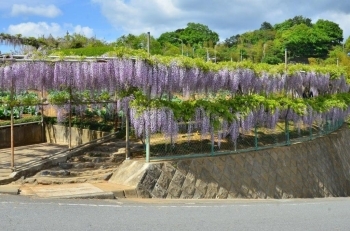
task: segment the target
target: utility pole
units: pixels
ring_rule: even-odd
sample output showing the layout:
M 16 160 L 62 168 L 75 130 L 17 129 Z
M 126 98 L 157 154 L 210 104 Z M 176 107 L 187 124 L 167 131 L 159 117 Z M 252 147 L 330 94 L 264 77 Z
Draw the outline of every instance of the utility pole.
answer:
M 150 55 L 150 32 L 147 32 L 147 50 L 149 57 Z
M 216 62 L 217 58 L 216 47 L 217 45 L 214 46 L 215 59 L 215 63 L 217 63 L 217 60 Z
M 287 48 L 285 48 L 285 71 L 287 71 Z

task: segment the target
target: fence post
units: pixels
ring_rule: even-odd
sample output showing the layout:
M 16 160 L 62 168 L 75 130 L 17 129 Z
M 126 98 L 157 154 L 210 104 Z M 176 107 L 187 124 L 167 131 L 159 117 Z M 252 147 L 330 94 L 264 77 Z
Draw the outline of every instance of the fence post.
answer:
M 258 148 L 258 140 L 257 131 L 257 127 L 256 125 L 254 129 L 255 137 L 255 143 L 254 141 L 255 145 L 255 150 L 259 149 Z
M 146 141 L 146 162 L 149 163 L 150 161 L 150 137 L 151 133 L 150 128 L 149 126 L 145 128 L 146 136 L 145 143 Z M 150 102 L 151 92 L 151 86 L 148 86 L 147 96 L 148 102 Z M 148 116 L 150 116 L 150 108 L 148 104 L 148 113 L 147 111 Z M 147 118 L 149 119 L 151 118 Z
M 289 145 L 290 145 L 289 129 L 289 122 L 287 118 L 285 120 L 285 128 L 286 140 L 286 144 Z
M 312 123 L 309 128 L 309 140 L 312 140 Z
M 214 154 L 214 143 L 215 145 L 214 136 L 214 130 L 213 132 L 214 128 L 212 126 L 211 137 L 211 156 L 215 155 Z
M 129 114 L 128 112 L 129 108 L 127 108 L 125 114 L 126 114 L 125 119 L 125 148 L 126 160 L 129 160 L 131 156 L 130 155 L 130 143 L 129 126 Z
M 146 140 L 145 138 L 146 146 L 146 162 L 149 163 L 150 161 L 150 136 L 147 130 L 146 131 Z

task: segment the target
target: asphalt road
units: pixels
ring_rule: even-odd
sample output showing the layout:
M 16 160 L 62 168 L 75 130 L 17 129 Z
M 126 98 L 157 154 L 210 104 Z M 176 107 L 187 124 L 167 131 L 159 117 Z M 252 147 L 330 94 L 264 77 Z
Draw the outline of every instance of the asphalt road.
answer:
M 350 230 L 350 198 L 307 199 L 273 200 L 142 200 L 64 200 L 40 199 L 18 196 L 0 195 L 0 230 L 6 231 L 15 230 L 29 230 L 42 231 L 67 230 L 71 231 L 78 230 L 99 230 L 104 231 L 111 230 L 115 231 L 126 230 L 149 230 L 153 231 L 162 230 L 202 230 L 206 231 L 231 230 L 294 230 L 318 230 Z

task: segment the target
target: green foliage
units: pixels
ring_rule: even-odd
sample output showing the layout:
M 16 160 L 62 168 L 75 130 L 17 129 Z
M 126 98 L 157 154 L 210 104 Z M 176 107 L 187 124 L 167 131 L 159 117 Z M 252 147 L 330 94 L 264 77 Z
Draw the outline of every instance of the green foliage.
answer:
M 110 95 L 108 91 L 94 92 L 87 90 L 81 92 L 73 90 L 72 89 L 71 96 L 69 89 L 65 89 L 63 90 L 59 90 L 49 91 L 48 96 L 48 102 L 51 104 L 56 105 L 60 105 L 68 103 L 70 99 L 73 104 L 85 103 L 94 102 L 106 102 L 112 100 L 112 96 Z
M 326 20 L 319 19 L 314 26 L 315 29 L 319 31 L 321 31 L 325 33 L 328 39 L 328 43 L 334 46 L 339 45 L 343 40 L 343 31 L 339 26 L 339 25 L 333 22 Z
M 35 105 L 39 103 L 40 101 L 38 97 L 37 93 L 31 92 L 23 92 L 18 94 L 14 94 L 11 98 L 11 92 L 7 91 L 0 91 L 0 104 L 2 104 L 8 107 L 25 106 Z
M 219 43 L 219 35 L 215 32 L 209 29 L 209 27 L 203 24 L 190 22 L 191 23 L 188 23 L 186 28 L 182 29 L 179 29 L 173 32 L 168 32 L 161 34 L 158 40 L 161 44 L 165 44 L 167 42 L 172 44 L 181 45 L 182 43 L 191 45 L 193 47 L 199 46 L 201 47 L 205 46 L 206 43 L 208 48 L 209 47 L 213 47 L 218 41 Z
M 284 22 L 280 23 L 274 25 L 274 29 L 278 31 L 282 31 L 287 30 L 293 27 L 294 26 L 302 24 L 306 25 L 307 27 L 311 27 L 312 25 L 311 20 L 312 22 L 312 20 L 308 18 L 304 18 L 303 16 L 295 16 L 294 18 L 285 20 Z
M 260 29 L 258 30 L 273 30 L 273 26 L 269 23 L 265 21 L 265 22 L 262 23 Z
M 149 57 L 149 54 L 144 50 L 135 50 L 130 48 L 124 47 L 117 47 L 112 50 L 104 55 L 111 57 L 129 58 L 134 58 L 136 57 L 140 59 L 145 59 Z
M 32 115 L 36 115 L 37 113 L 36 106 L 40 101 L 36 93 L 26 92 L 25 92 L 11 96 L 11 92 L 7 91 L 5 92 L 1 92 L 0 90 L 0 119 L 10 119 L 11 113 L 11 106 L 13 109 L 13 117 L 16 119 L 20 119 L 22 116 L 22 114 Z
M 267 111 L 274 112 L 277 108 L 281 110 L 289 109 L 301 116 L 307 114 L 307 108 L 310 107 L 315 111 L 320 112 L 326 112 L 334 108 L 338 108 L 344 110 L 350 105 L 350 94 L 344 93 L 316 97 L 307 99 L 299 98 L 293 98 L 282 96 L 271 96 L 265 97 L 261 95 L 251 94 L 253 95 L 238 95 L 231 97 L 224 93 L 218 94 L 211 98 L 207 98 L 184 100 L 151 99 L 149 99 L 141 92 L 134 94 L 135 98 L 131 103 L 131 107 L 135 108 L 139 114 L 145 111 L 158 108 L 166 108 L 171 110 L 178 121 L 190 122 L 194 117 L 197 109 L 202 108 L 212 120 L 214 124 L 220 120 L 232 121 L 237 119 L 236 115 L 246 117 L 249 113 L 262 107 Z
M 37 93 L 33 93 L 28 92 L 24 93 L 23 93 L 19 95 L 18 94 L 16 98 L 20 105 L 29 106 L 38 104 L 40 101 L 38 97 Z
M 109 52 L 114 51 L 114 48 L 109 46 L 105 46 L 101 47 L 85 47 L 74 49 L 73 48 L 69 49 L 60 49 L 59 51 L 55 51 L 50 54 L 52 55 L 68 55 L 87 56 L 100 56 L 104 54 Z
M 35 122 L 40 122 L 41 120 L 41 116 L 31 116 L 29 117 L 19 118 L 14 120 L 14 124 L 28 123 Z M 8 126 L 12 123 L 11 122 L 10 120 L 3 120 L 5 121 L 0 121 L 0 126 Z M 1 114 L 1 110 L 0 112 Z
M 67 103 L 70 99 L 70 94 L 68 90 L 63 90 L 61 91 L 50 91 L 48 95 L 48 99 L 49 103 L 56 105 L 59 105 Z

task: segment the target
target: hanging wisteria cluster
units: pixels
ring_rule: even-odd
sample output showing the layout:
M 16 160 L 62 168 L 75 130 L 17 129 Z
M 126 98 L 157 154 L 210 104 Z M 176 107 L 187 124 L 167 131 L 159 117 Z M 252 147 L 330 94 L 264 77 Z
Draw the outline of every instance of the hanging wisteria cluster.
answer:
M 197 67 L 184 67 L 174 61 L 167 65 L 160 63 L 155 63 L 151 64 L 145 60 L 137 59 L 116 58 L 100 62 L 69 62 L 65 61 L 51 62 L 42 61 L 24 62 L 17 62 L 0 67 L 0 90 L 7 90 L 13 88 L 18 91 L 27 89 L 48 90 L 60 89 L 64 86 L 68 86 L 75 90 L 82 91 L 87 89 L 99 91 L 106 90 L 112 93 L 130 87 L 135 87 L 145 91 L 149 91 L 152 97 L 160 96 L 165 93 L 174 92 L 182 93 L 186 99 L 192 93 L 201 93 L 209 92 L 214 93 L 220 90 L 227 90 L 233 93 L 252 94 L 272 94 L 284 92 L 293 92 L 301 97 L 303 91 L 307 88 L 313 91 L 314 96 L 344 92 L 348 91 L 349 87 L 344 76 L 331 79 L 329 74 L 322 74 L 314 72 L 296 72 L 291 75 L 281 74 L 270 74 L 267 72 L 257 75 L 253 70 L 240 68 L 235 69 L 231 68 L 224 68 L 218 71 L 204 71 Z
M 217 93 L 224 90 L 231 93 L 232 97 L 239 95 L 261 94 L 266 96 L 278 94 L 283 94 L 290 97 L 301 98 L 305 90 L 312 91 L 314 97 L 332 94 L 347 93 L 350 89 L 343 74 L 335 78 L 329 74 L 325 74 L 314 71 L 296 71 L 292 73 L 283 72 L 271 74 L 268 70 L 257 73 L 249 68 L 235 67 L 223 67 L 219 70 L 204 69 L 196 66 L 188 67 L 175 60 L 171 61 L 167 64 L 142 59 L 120 58 L 113 58 L 100 61 L 38 61 L 24 62 L 18 61 L 0 66 L 0 91 L 12 89 L 15 93 L 30 89 L 34 89 L 46 91 L 68 89 L 75 92 L 80 92 L 88 90 L 93 94 L 106 91 L 112 96 L 117 92 L 125 91 L 131 88 L 139 89 L 150 98 L 160 98 L 165 95 L 170 96 L 175 93 L 182 96 L 182 100 L 188 100 L 192 94 L 204 95 Z M 189 120 L 184 121 L 180 118 L 176 118 L 173 111 L 168 107 L 154 108 L 147 108 L 141 113 L 128 105 L 134 100 L 134 96 L 130 95 L 120 99 L 109 105 L 111 110 L 117 110 L 130 111 L 131 124 L 134 126 L 137 136 L 144 137 L 152 133 L 162 132 L 166 137 L 171 137 L 172 142 L 176 142 L 176 138 L 179 131 L 179 123 L 187 123 L 188 133 L 199 131 L 202 136 L 215 133 L 220 140 L 230 135 L 232 142 L 236 142 L 240 131 L 248 131 L 256 126 L 263 126 L 273 129 L 281 118 L 292 121 L 296 124 L 303 124 L 309 126 L 318 121 L 342 119 L 349 114 L 349 109 L 333 108 L 325 112 L 316 112 L 309 106 L 302 115 L 289 108 L 285 109 L 276 108 L 275 110 L 266 109 L 263 105 L 251 109 L 247 114 L 232 110 L 235 119 L 229 121 L 214 114 L 209 113 L 202 108 L 197 108 L 194 116 Z M 68 104 L 70 101 L 58 107 L 59 116 L 62 120 Z M 86 109 L 74 106 L 74 110 L 79 113 Z M 219 126 L 214 126 L 212 121 L 220 121 Z
M 9 45 L 18 46 L 23 44 L 22 38 L 17 36 L 10 35 L 8 34 L 0 33 L 0 44 L 7 45 Z
M 150 134 L 161 133 L 175 145 L 181 124 L 187 125 L 187 133 L 190 134 L 195 132 L 199 132 L 202 139 L 211 135 L 211 139 L 214 138 L 213 133 L 217 136 L 219 147 L 221 140 L 229 137 L 232 143 L 236 143 L 240 132 L 245 133 L 250 131 L 256 127 L 265 127 L 274 130 L 278 122 L 282 120 L 292 121 L 295 127 L 300 129 L 302 125 L 306 127 L 311 127 L 315 123 L 320 126 L 326 122 L 333 123 L 341 121 L 350 114 L 350 105 L 347 109 L 343 109 L 335 107 L 325 112 L 316 112 L 309 106 L 303 115 L 298 114 L 291 109 L 280 110 L 279 107 L 272 111 L 267 110 L 261 105 L 258 109 L 250 111 L 247 116 L 237 112 L 234 113 L 235 120 L 229 121 L 212 117 L 202 108 L 197 108 L 195 115 L 190 121 L 183 121 L 174 117 L 173 111 L 166 108 L 152 109 L 143 111 L 140 115 L 135 108 L 131 108 L 130 119 L 135 131 L 136 136 L 144 138 Z M 213 121 L 221 121 L 218 127 L 214 128 Z

